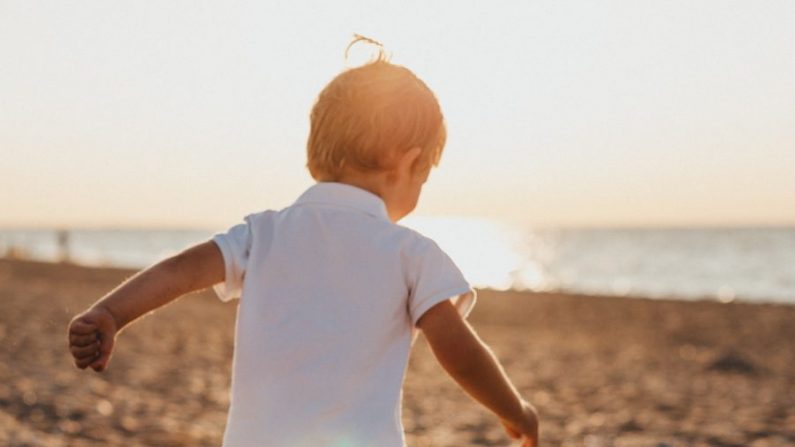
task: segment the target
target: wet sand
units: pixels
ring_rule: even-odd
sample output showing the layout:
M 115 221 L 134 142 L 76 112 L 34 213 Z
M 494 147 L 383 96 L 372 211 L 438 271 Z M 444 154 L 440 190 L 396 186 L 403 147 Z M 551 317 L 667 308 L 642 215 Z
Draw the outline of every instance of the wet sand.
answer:
M 496 353 L 520 391 L 538 407 L 542 423 L 542 446 L 795 446 L 795 306 L 789 305 L 674 301 L 541 293 L 480 291 L 479 301 L 469 321 Z M 116 269 L 92 269 L 66 265 L 0 260 L 0 446 L 220 446 L 226 416 L 236 305 L 221 303 L 209 292 L 188 296 L 134 325 L 121 335 L 109 370 L 102 374 L 74 369 L 66 349 L 65 330 L 70 318 L 132 273 Z M 409 447 L 486 445 L 499 446 L 515 445 L 503 433 L 497 420 L 462 392 L 437 364 L 423 340 L 417 341 L 405 382 L 403 419 Z

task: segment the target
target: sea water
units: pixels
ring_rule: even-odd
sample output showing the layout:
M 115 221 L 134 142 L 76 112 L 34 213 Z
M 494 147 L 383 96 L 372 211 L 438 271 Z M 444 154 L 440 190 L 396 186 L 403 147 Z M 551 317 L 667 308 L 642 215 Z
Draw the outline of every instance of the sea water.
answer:
M 435 218 L 411 217 L 402 223 L 432 237 L 453 258 L 474 286 L 492 288 L 549 291 L 565 291 L 596 294 L 702 299 L 766 301 L 795 303 L 795 227 L 742 228 L 530 229 L 477 218 Z M 67 231 L 68 258 L 73 262 L 87 265 L 141 268 L 212 236 L 213 230 L 186 230 L 72 229 Z M 58 260 L 62 255 L 57 230 L 0 229 L 0 255 L 11 255 L 47 261 Z

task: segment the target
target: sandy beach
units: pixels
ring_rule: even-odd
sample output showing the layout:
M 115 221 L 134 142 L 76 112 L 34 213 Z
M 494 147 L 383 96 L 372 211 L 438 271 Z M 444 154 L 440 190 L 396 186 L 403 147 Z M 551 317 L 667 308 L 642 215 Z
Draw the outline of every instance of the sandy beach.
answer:
M 470 321 L 484 340 L 490 344 L 521 392 L 536 405 L 541 416 L 543 446 L 795 446 L 795 306 L 786 305 L 664 300 L 482 290 Z M 188 296 L 124 331 L 108 371 L 102 374 L 74 369 L 66 349 L 65 328 L 71 317 L 129 275 L 130 271 L 0 259 L 0 357 L 0 446 L 219 446 L 226 418 L 236 305 L 221 303 L 209 292 Z M 403 419 L 409 447 L 486 446 L 513 446 L 496 419 L 457 388 L 435 361 L 423 340 L 417 341 L 405 382 Z

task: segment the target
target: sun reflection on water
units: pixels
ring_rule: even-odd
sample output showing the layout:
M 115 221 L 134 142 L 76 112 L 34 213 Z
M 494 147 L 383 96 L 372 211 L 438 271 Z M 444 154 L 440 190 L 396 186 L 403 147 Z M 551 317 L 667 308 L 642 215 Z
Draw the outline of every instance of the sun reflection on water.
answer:
M 527 236 L 517 229 L 505 224 L 481 218 L 451 217 L 413 217 L 403 220 L 402 224 L 418 231 L 436 241 L 441 248 L 454 260 L 467 279 L 474 287 L 506 290 L 511 288 L 522 289 L 537 289 L 547 287 L 547 279 L 538 263 L 530 259 L 522 252 L 523 242 Z

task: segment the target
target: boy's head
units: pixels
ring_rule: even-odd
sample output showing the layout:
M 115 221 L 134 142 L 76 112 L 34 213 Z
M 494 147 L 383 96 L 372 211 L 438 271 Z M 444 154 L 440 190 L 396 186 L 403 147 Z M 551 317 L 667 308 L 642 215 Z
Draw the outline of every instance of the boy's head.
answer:
M 332 80 L 320 93 L 310 115 L 310 131 L 307 147 L 307 165 L 313 178 L 318 181 L 338 181 L 348 169 L 358 173 L 381 172 L 391 170 L 405 151 L 418 147 L 422 150 L 411 170 L 425 174 L 439 162 L 446 138 L 446 130 L 441 109 L 432 91 L 407 68 L 390 63 L 381 54 L 375 61 L 345 71 Z

